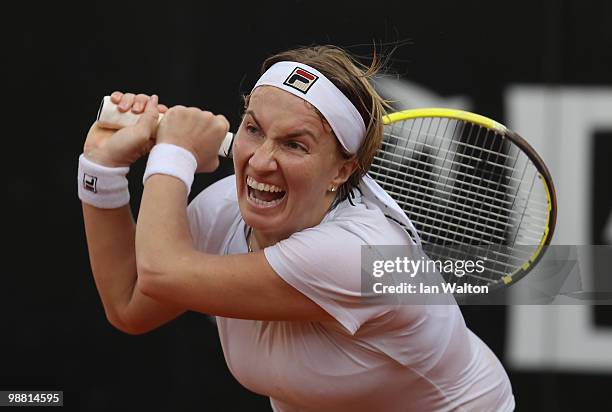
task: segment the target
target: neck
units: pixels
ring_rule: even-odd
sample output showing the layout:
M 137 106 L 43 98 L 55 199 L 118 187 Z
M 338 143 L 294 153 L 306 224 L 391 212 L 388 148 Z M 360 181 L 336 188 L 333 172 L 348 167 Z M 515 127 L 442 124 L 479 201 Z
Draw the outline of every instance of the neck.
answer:
M 249 247 L 251 251 L 256 251 L 261 250 L 269 246 L 271 246 L 288 237 L 280 237 L 273 235 L 267 234 L 251 228 L 249 240 Z

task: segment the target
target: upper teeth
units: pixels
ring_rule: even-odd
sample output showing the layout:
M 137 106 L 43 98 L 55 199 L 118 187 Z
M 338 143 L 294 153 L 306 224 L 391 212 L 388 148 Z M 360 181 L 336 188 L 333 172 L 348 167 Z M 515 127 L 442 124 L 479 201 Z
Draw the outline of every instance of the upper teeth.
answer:
M 254 179 L 248 175 L 247 180 L 247 185 L 252 188 L 262 191 L 275 192 L 281 192 L 284 190 L 274 185 L 266 184 L 258 182 Z

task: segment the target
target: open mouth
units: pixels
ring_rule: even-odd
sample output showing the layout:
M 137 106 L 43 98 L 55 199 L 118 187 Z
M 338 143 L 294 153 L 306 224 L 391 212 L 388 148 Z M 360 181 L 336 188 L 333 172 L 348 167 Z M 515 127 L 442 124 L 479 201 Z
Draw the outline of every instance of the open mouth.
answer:
M 277 186 L 258 182 L 253 178 L 247 175 L 246 184 L 247 182 L 248 196 L 249 200 L 261 207 L 273 207 L 281 203 L 285 196 L 286 192 L 281 188 Z

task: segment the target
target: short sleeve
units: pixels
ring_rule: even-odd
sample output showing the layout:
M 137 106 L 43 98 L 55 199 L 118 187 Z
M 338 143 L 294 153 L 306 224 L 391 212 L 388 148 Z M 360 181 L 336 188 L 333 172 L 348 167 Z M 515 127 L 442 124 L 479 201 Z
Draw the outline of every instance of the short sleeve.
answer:
M 231 175 L 212 184 L 197 195 L 187 207 L 187 216 L 194 247 L 198 250 L 208 253 L 217 254 L 222 253 L 223 246 L 229 233 L 232 233 L 233 228 L 239 220 L 239 210 L 236 199 L 235 176 Z
M 289 284 L 319 305 L 334 318 L 352 335 L 366 322 L 377 317 L 385 312 L 387 308 L 369 303 L 365 303 L 361 290 L 361 245 L 366 243 L 358 236 L 342 227 L 337 226 L 332 223 L 326 223 L 297 233 L 286 239 L 264 250 L 267 260 L 276 273 Z

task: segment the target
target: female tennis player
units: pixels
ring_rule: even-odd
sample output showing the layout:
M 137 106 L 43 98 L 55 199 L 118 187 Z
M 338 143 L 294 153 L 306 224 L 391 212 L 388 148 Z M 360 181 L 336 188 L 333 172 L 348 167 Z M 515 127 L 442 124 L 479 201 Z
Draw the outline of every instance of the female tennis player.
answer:
M 419 239 L 405 214 L 391 219 L 384 213 L 399 209 L 365 173 L 382 139 L 384 103 L 367 81 L 377 66 L 364 67 L 338 47 L 321 46 L 290 50 L 265 60 L 261 76 L 246 99 L 245 112 L 233 146 L 235 174 L 208 187 L 187 206 L 187 200 L 194 173 L 212 171 L 218 167 L 217 151 L 230 125 L 224 117 L 192 107 L 158 105 L 158 97 L 116 92 L 111 97 L 121 110 L 143 114 L 136 125 L 113 132 L 92 125 L 79 162 L 79 185 L 92 270 L 109 322 L 129 334 L 145 333 L 189 310 L 215 315 L 227 365 L 238 381 L 253 392 L 269 396 L 273 411 L 513 411 L 514 399 L 507 374 L 491 350 L 467 328 L 457 305 L 364 304 L 361 299 L 361 245 L 415 245 Z M 138 222 L 134 223 L 129 207 L 126 175 L 131 164 L 150 149 Z

